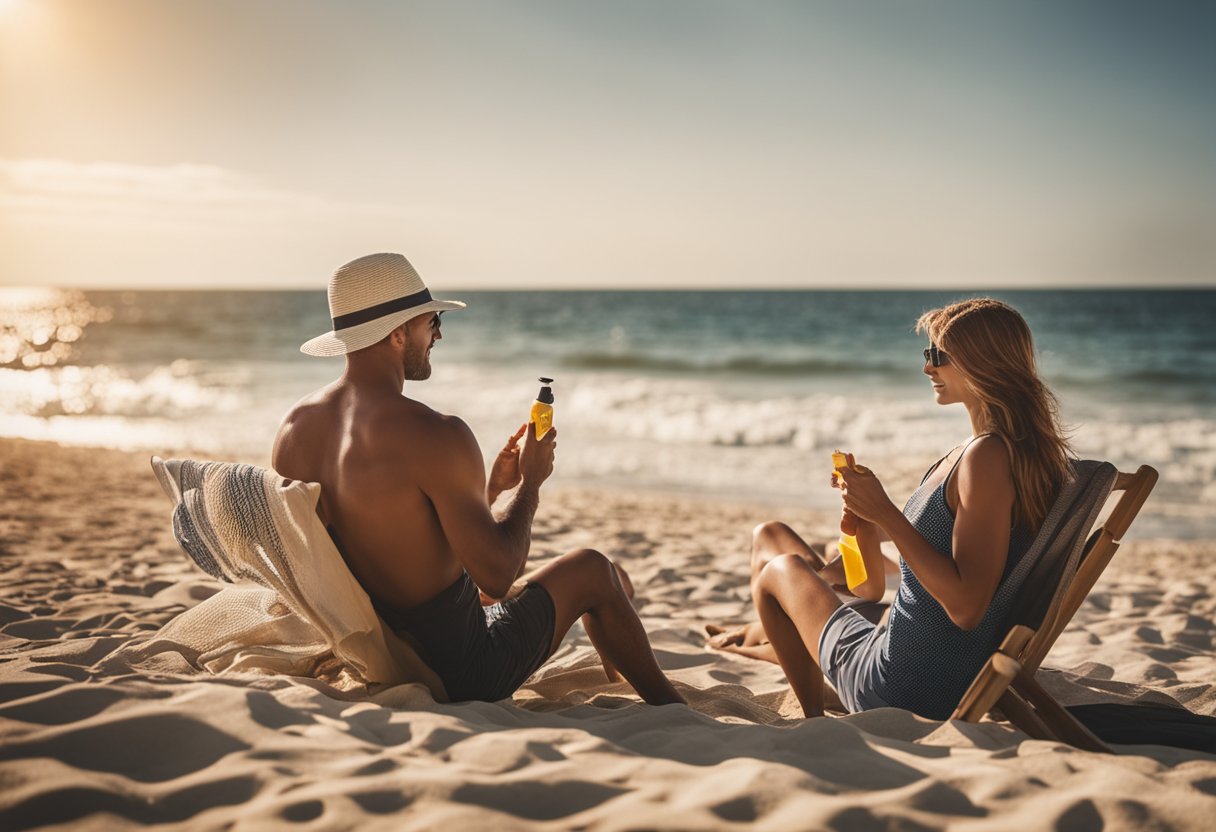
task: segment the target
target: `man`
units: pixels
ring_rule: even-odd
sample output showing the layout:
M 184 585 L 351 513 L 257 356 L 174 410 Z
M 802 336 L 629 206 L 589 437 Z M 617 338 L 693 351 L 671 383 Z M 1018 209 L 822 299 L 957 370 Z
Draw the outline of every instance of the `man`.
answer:
M 328 297 L 334 330 L 304 343 L 300 350 L 315 356 L 346 355 L 346 369 L 340 378 L 302 400 L 286 415 L 275 440 L 272 465 L 283 476 L 322 484 L 318 511 L 347 562 L 386 623 L 410 639 L 443 682 L 451 701 L 505 699 L 551 655 L 579 617 L 612 678 L 614 666 L 649 704 L 684 701 L 658 667 L 644 631 L 610 560 L 590 548 L 568 553 L 531 575 L 522 593 L 483 610 L 478 591 L 502 599 L 525 568 L 540 486 L 553 471 L 557 430 L 538 440 L 528 426 L 521 427 L 496 457 L 487 483 L 482 455 L 470 428 L 457 417 L 441 414 L 403 394 L 404 383 L 430 377 L 430 351 L 441 337 L 441 312 L 465 307 L 460 301 L 435 301 L 409 262 L 401 254 L 373 254 L 341 266 L 329 282 Z M 506 509 L 496 518 L 490 509 L 499 495 L 516 489 Z

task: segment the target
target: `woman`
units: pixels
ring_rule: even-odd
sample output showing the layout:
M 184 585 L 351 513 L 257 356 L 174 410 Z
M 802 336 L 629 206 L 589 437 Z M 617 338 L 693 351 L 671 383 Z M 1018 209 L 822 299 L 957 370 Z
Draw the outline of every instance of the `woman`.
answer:
M 758 529 L 757 546 L 763 565 L 753 573 L 752 594 L 767 638 L 807 717 L 823 714 L 823 676 L 827 675 L 849 712 L 892 705 L 935 719 L 947 719 L 981 666 L 998 644 L 1007 608 L 993 601 L 997 587 L 1029 547 L 1069 469 L 1069 446 L 1059 426 L 1056 399 L 1037 376 L 1032 336 L 1022 316 L 1002 302 L 984 298 L 963 301 L 923 314 L 916 328 L 930 337 L 923 370 L 940 405 L 960 403 L 968 410 L 973 436 L 931 467 L 901 513 L 872 472 L 854 465 L 832 479 L 841 492 L 844 508 L 858 520 L 858 542 L 870 575 L 882 575 L 878 540 L 889 536 L 901 554 L 901 583 L 886 626 L 877 626 L 839 599 L 830 586 L 832 564 L 817 570 L 809 548 L 788 527 L 768 523 Z M 873 597 L 873 587 L 865 587 L 857 594 Z

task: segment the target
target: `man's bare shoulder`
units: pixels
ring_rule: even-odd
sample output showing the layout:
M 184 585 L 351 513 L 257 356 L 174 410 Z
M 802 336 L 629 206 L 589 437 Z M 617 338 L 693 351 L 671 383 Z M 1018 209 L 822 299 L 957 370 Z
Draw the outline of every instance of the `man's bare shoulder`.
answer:
M 333 422 L 324 416 L 326 396 L 329 388 L 323 388 L 311 393 L 295 403 L 283 417 L 276 431 L 271 450 L 271 465 L 277 471 L 287 476 L 298 479 L 315 480 L 317 476 L 315 461 L 317 447 L 327 432 L 326 425 Z
M 294 403 L 281 420 L 279 428 L 280 433 L 296 425 L 305 424 L 333 407 L 337 394 L 336 386 L 332 384 L 314 391 L 308 394 Z
M 368 424 L 377 435 L 386 437 L 384 450 L 388 452 L 399 451 L 409 453 L 412 457 L 425 456 L 477 449 L 477 443 L 471 430 L 463 420 L 456 416 L 440 412 L 418 401 L 402 396 L 385 403 L 370 416 Z
M 476 483 L 484 479 L 482 456 L 472 432 L 462 419 L 439 412 L 427 406 L 404 397 L 378 410 L 360 432 L 372 461 L 362 470 L 388 492 L 402 486 L 417 488 L 432 496 L 464 483 Z

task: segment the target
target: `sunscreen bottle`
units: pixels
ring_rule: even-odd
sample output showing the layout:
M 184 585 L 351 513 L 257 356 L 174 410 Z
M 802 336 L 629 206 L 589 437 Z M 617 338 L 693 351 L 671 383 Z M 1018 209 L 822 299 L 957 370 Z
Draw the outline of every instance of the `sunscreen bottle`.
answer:
M 857 518 L 846 510 L 842 514 L 840 524 L 841 536 L 838 543 L 844 567 L 846 584 L 851 591 L 866 580 L 867 574 L 856 536 L 857 528 Z M 834 471 L 849 467 L 847 456 L 839 451 L 833 451 L 832 458 Z
M 535 425 L 535 433 L 538 440 L 542 438 L 552 427 L 554 397 L 550 386 L 554 380 L 550 378 L 540 377 L 539 380 L 543 385 L 531 408 L 530 419 Z

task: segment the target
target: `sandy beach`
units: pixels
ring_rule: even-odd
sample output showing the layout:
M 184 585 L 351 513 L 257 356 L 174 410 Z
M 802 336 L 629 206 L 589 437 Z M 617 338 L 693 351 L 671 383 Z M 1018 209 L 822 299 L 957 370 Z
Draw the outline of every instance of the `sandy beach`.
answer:
M 566 488 L 544 491 L 534 530 L 533 564 L 583 545 L 602 549 L 626 566 L 637 589 L 636 604 L 662 665 L 689 700 L 689 706 L 647 707 L 625 685 L 607 683 L 584 633 L 576 626 L 552 660 L 507 702 L 441 705 L 419 686 L 399 686 L 368 697 L 344 693 L 314 680 L 248 675 L 106 673 L 98 662 L 219 590 L 178 548 L 171 534 L 169 508 L 142 455 L 2 439 L 0 457 L 0 828 L 128 829 L 171 823 L 185 828 L 534 829 L 1208 829 L 1216 806 L 1216 756 L 1157 746 L 1118 746 L 1118 755 L 1099 755 L 1029 738 L 1003 723 L 940 724 L 894 709 L 803 722 L 779 668 L 706 649 L 703 625 L 751 617 L 745 565 L 750 529 L 776 513 L 814 539 L 830 537 L 833 517 L 823 513 L 717 500 Z M 1216 715 L 1215 544 L 1139 539 L 1126 544 L 1045 663 L 1044 682 L 1069 703 L 1094 701 L 1179 703 L 1200 714 Z

